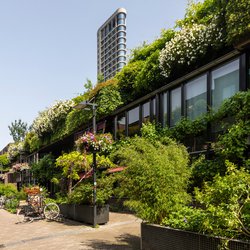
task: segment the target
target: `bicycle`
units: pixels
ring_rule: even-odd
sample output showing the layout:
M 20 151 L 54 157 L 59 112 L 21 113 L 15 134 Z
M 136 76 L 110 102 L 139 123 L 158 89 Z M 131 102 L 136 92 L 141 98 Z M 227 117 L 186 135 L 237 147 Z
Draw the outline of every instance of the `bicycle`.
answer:
M 29 221 L 31 222 L 35 220 L 45 219 L 50 220 L 55 220 L 59 217 L 60 213 L 60 211 L 59 206 L 55 203 L 51 203 L 45 204 L 44 198 L 43 195 L 39 194 L 29 194 L 28 197 L 27 201 L 27 205 L 23 205 L 21 208 L 17 209 L 17 215 L 19 222 Z M 21 218 L 22 213 L 23 214 L 23 218 Z

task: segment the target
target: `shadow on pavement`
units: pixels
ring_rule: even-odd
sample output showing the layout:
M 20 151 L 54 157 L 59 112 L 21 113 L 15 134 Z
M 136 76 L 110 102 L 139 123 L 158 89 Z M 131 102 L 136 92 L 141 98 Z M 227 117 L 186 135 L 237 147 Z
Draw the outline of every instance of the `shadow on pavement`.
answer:
M 117 242 L 104 241 L 100 240 L 90 240 L 81 244 L 85 245 L 83 246 L 88 246 L 92 248 L 92 249 L 115 250 L 140 250 L 140 237 L 134 235 L 126 234 L 125 234 L 118 237 L 116 237 Z

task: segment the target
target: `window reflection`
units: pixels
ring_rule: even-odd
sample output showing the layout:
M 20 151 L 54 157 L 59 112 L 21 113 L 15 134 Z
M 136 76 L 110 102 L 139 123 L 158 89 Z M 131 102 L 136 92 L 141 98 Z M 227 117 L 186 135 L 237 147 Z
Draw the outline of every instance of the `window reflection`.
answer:
M 185 105 L 186 115 L 189 119 L 193 120 L 202 114 L 206 113 L 207 107 L 207 77 L 208 76 L 204 75 L 200 77 L 189 82 L 185 85 Z
M 248 60 L 247 64 L 248 68 L 247 75 L 247 89 L 249 89 L 250 87 L 250 52 L 248 55 Z
M 154 99 L 153 98 L 151 102 L 152 108 L 152 120 L 156 120 L 156 98 L 155 98 Z
M 143 115 L 142 122 L 145 123 L 150 121 L 150 102 L 147 102 L 142 105 Z
M 123 113 L 117 116 L 117 139 L 120 139 L 126 136 L 126 120 L 125 113 Z
M 131 109 L 128 113 L 128 135 L 131 136 L 139 132 L 139 107 L 135 107 L 137 108 Z
M 168 114 L 167 110 L 168 106 L 168 96 L 166 91 L 163 95 L 163 124 L 164 128 L 166 126 L 168 121 L 167 122 L 168 118 Z
M 125 24 L 125 19 L 118 19 L 118 25 L 121 24 Z
M 225 99 L 230 97 L 236 93 L 239 89 L 239 59 L 236 60 L 231 62 L 213 71 L 212 72 L 212 107 L 213 109 L 217 110 Z
M 171 106 L 170 115 L 170 126 L 174 126 L 181 118 L 181 87 L 178 87 L 170 92 L 170 102 Z
M 125 18 L 127 16 L 123 13 L 119 13 L 118 15 L 118 19 L 121 18 Z

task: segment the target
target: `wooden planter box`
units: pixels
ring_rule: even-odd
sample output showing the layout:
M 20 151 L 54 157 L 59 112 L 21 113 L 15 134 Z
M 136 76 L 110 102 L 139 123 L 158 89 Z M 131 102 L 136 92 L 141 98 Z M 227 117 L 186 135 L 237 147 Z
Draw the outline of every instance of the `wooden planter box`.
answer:
M 141 249 L 144 250 L 218 250 L 219 245 L 223 244 L 223 239 L 218 237 L 212 237 L 196 233 L 175 229 L 170 228 L 157 225 L 141 223 Z M 229 240 L 229 250 L 245 250 L 250 249 L 250 242 L 247 242 L 235 240 Z
M 87 205 L 64 204 L 61 204 L 60 206 L 59 204 L 61 214 L 65 217 L 76 221 L 83 222 L 89 224 L 93 224 L 94 220 L 93 215 L 93 206 Z M 108 222 L 109 220 L 109 205 L 105 205 L 101 207 L 97 207 L 97 214 L 96 223 L 99 224 L 104 224 Z

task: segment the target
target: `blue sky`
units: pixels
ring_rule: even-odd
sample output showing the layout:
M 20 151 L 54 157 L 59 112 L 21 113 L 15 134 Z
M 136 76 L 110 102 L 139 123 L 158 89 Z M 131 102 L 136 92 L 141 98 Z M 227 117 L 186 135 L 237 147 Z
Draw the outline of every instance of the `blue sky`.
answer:
M 85 91 L 83 85 L 87 78 L 95 83 L 97 67 L 96 52 L 96 34 L 98 29 L 117 8 L 124 7 L 127 11 L 127 43 L 128 51 L 140 45 L 145 41 L 151 42 L 159 36 L 162 28 L 173 28 L 176 20 L 184 17 L 188 0 L 98 0 L 89 1 L 85 0 L 0 0 L 0 130 L 0 150 L 8 143 L 12 141 L 8 127 L 14 120 L 21 119 L 30 125 L 39 112 L 50 106 L 57 100 L 70 99 Z

